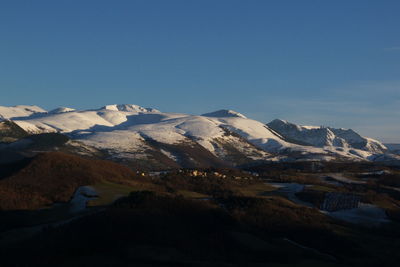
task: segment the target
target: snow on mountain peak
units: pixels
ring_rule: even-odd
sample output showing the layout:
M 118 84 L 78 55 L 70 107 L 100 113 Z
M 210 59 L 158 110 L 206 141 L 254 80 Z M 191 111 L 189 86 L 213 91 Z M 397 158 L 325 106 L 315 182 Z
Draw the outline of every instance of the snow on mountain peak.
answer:
M 66 107 L 61 107 L 54 109 L 48 112 L 51 114 L 55 114 L 69 112 L 75 111 L 75 109 Z
M 221 109 L 223 110 L 220 110 L 213 112 L 202 114 L 202 116 L 211 117 L 236 117 L 245 118 L 246 120 L 246 116 L 238 112 L 231 110 Z
M 10 119 L 20 117 L 27 117 L 33 115 L 31 114 L 40 113 L 44 113 L 47 111 L 35 105 L 18 105 L 16 106 L 7 107 L 5 106 L 0 106 L 0 116 L 4 119 Z
M 286 138 L 298 142 L 304 142 L 307 144 L 318 147 L 322 147 L 329 146 L 347 148 L 353 148 L 376 153 L 383 153 L 386 149 L 386 147 L 378 141 L 368 138 L 363 137 L 351 129 L 345 129 L 341 128 L 337 129 L 331 127 L 303 126 L 281 120 L 274 120 L 268 124 L 268 126 Z
M 19 126 L 29 133 L 56 132 L 64 133 L 83 142 L 88 142 L 96 146 L 111 149 L 134 149 L 138 146 L 151 139 L 160 143 L 174 144 L 188 142 L 196 142 L 214 154 L 225 153 L 220 142 L 230 142 L 234 139 L 245 147 L 244 142 L 270 153 L 300 153 L 312 155 L 337 155 L 346 157 L 366 159 L 373 154 L 382 154 L 387 150 L 385 146 L 376 140 L 363 137 L 351 129 L 337 129 L 329 127 L 315 126 L 302 126 L 283 120 L 277 119 L 267 124 L 247 118 L 242 114 L 232 110 L 220 110 L 198 116 L 174 113 L 163 113 L 157 110 L 130 104 L 115 104 L 105 106 L 101 109 L 76 111 L 70 108 L 58 108 L 49 112 L 35 106 L 0 107 L 0 119 L 11 119 Z M 235 143 L 234 147 L 241 145 Z
M 140 112 L 145 113 L 149 112 L 153 113 L 156 112 L 160 112 L 156 109 L 150 108 L 144 108 L 138 105 L 130 104 L 114 104 L 112 105 L 107 105 L 101 108 L 101 109 L 117 111 L 128 112 Z
M 269 125 L 268 126 L 275 130 L 276 129 L 285 129 L 285 131 L 302 131 L 302 127 L 298 125 L 291 123 L 285 120 L 280 119 L 276 119 L 267 124 Z

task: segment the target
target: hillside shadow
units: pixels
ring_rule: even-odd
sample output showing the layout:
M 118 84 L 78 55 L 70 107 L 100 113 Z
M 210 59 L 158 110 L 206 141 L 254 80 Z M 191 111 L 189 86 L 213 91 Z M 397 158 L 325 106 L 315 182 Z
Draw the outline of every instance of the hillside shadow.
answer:
M 131 115 L 126 117 L 127 119 L 126 121 L 114 126 L 96 125 L 84 130 L 78 130 L 72 131 L 72 132 L 68 134 L 76 137 L 77 136 L 82 135 L 82 132 L 87 132 L 91 133 L 98 132 L 109 132 L 117 130 L 125 130 L 129 127 L 138 125 L 153 124 L 158 123 L 164 119 L 166 115 L 156 114 L 137 114 L 135 115 Z

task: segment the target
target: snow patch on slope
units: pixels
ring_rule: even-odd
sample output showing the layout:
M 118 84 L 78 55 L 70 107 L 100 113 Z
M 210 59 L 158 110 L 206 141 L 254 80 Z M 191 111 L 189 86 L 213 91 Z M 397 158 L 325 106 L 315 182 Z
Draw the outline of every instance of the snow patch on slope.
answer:
M 163 153 L 165 155 L 169 158 L 176 162 L 178 162 L 178 157 L 176 156 L 172 153 L 166 150 L 162 149 L 160 149 L 161 153 Z
M 140 134 L 138 133 L 126 131 L 117 130 L 110 132 L 97 132 L 90 134 L 85 135 L 84 133 L 78 136 L 77 135 L 77 140 L 81 141 L 88 145 L 103 149 L 127 150 L 128 151 L 137 150 L 141 150 L 144 146 L 144 140 Z

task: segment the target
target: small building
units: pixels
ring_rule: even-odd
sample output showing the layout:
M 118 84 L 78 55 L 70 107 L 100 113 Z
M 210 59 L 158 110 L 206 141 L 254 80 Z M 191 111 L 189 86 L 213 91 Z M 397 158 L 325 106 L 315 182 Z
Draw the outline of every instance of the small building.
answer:
M 320 208 L 321 210 L 330 211 L 335 211 L 349 209 L 357 208 L 359 207 L 361 198 L 358 195 L 350 193 L 330 192 L 325 194 L 325 197 L 323 203 L 322 203 Z

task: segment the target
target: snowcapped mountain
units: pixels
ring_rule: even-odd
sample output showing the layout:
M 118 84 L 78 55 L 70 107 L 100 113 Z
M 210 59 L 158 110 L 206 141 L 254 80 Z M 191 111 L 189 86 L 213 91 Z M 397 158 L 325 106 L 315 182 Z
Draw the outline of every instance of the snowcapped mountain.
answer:
M 12 119 L 20 117 L 27 117 L 32 115 L 33 114 L 41 113 L 46 112 L 45 110 L 37 106 L 19 105 L 10 107 L 0 106 L 0 119 Z
M 159 112 L 158 110 L 151 108 L 144 108 L 140 106 L 131 104 L 121 104 L 117 105 L 116 104 L 112 105 L 107 105 L 102 108 L 101 109 L 117 111 L 130 112 L 138 112 L 136 113 L 143 112 L 151 112 L 151 113 L 155 112 Z
M 344 149 L 356 149 L 374 153 L 384 153 L 387 149 L 383 144 L 376 140 L 369 138 L 363 137 L 351 129 L 337 129 L 329 127 L 303 126 L 298 125 L 282 120 L 277 119 L 267 124 L 269 127 L 277 132 L 286 139 L 305 145 L 320 147 L 336 147 Z
M 75 111 L 75 109 L 66 107 L 61 107 L 57 108 L 48 112 L 51 114 L 55 114 L 69 112 Z
M 74 146 L 83 146 L 103 151 L 112 158 L 137 162 L 150 161 L 154 164 L 161 164 L 192 167 L 202 165 L 238 165 L 249 164 L 260 161 L 293 160 L 333 160 L 337 159 L 358 160 L 368 160 L 386 152 L 386 147 L 378 141 L 361 136 L 352 130 L 338 129 L 327 127 L 301 126 L 280 120 L 275 120 L 267 124 L 247 118 L 243 114 L 230 110 L 220 110 L 199 116 L 176 113 L 164 113 L 158 110 L 150 108 L 145 108 L 135 105 L 127 104 L 123 105 L 108 105 L 98 109 L 80 111 L 69 108 L 59 108 L 49 112 L 35 106 L 0 107 L 0 116 L 12 120 L 18 127 L 31 134 L 46 133 L 60 133 L 68 136 Z

